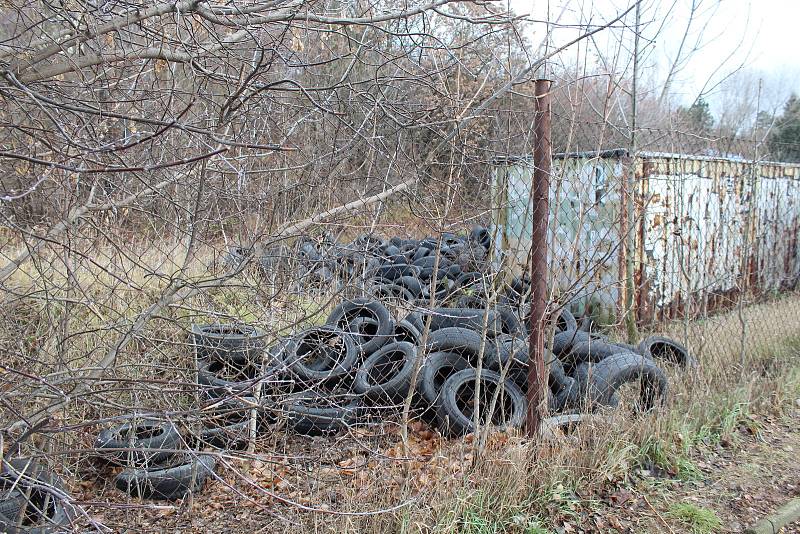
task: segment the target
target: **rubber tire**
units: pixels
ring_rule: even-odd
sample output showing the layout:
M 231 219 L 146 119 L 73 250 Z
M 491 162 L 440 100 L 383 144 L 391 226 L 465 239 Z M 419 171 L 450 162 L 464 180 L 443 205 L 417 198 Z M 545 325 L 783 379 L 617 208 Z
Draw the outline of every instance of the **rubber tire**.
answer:
M 428 256 L 432 253 L 432 249 L 424 246 L 417 246 L 415 253 L 411 257 L 412 263 L 422 259 L 423 258 Z
M 458 391 L 469 383 L 474 383 L 477 376 L 477 369 L 466 369 L 455 373 L 448 378 L 442 386 L 437 414 L 440 428 L 444 434 L 453 437 L 464 436 L 473 432 L 474 427 L 471 415 L 463 412 L 458 405 Z M 497 387 L 503 387 L 506 394 L 512 405 L 511 413 L 504 423 L 495 426 L 503 428 L 512 427 L 516 428 L 521 427 L 525 420 L 527 409 L 527 402 L 523 393 L 517 385 L 507 381 L 503 381 L 498 373 L 485 369 L 480 375 L 479 379 L 483 382 L 481 390 L 485 391 L 486 382 L 491 382 Z M 498 404 L 502 397 L 498 397 Z
M 411 293 L 415 299 L 421 295 L 423 291 L 423 287 L 421 283 L 418 278 L 411 276 L 405 276 L 398 278 L 395 282 L 397 285 L 403 287 Z
M 425 327 L 426 319 L 425 315 L 422 314 L 422 312 L 411 312 L 403 319 L 417 329 L 421 334 Z
M 191 328 L 190 341 L 196 348 L 197 357 L 204 359 L 216 359 L 240 364 L 260 361 L 264 351 L 266 332 L 250 325 L 227 324 L 211 324 L 203 325 L 193 324 Z
M 347 333 L 350 335 L 359 351 L 363 354 L 361 347 L 369 341 L 374 336 L 377 331 L 378 323 L 376 319 L 369 317 L 357 317 L 348 324 L 350 329 Z M 371 332 L 365 333 L 363 329 L 364 326 L 371 326 Z M 393 336 L 389 336 L 386 342 L 389 342 L 393 340 Z
M 501 333 L 514 336 L 525 334 L 520 320 L 514 310 L 506 306 L 497 306 L 494 311 L 496 312 L 501 323 Z
M 563 383 L 559 385 L 556 389 L 551 389 L 553 396 L 553 402 L 551 405 L 551 413 L 557 413 L 566 410 L 578 407 L 580 403 L 580 387 L 578 381 L 571 377 L 565 376 Z
M 328 318 L 327 324 L 337 326 L 341 329 L 347 331 L 346 325 L 350 320 L 360 316 L 367 317 L 372 317 L 378 321 L 378 329 L 375 337 L 361 346 L 362 353 L 370 354 L 378 349 L 389 340 L 393 327 L 390 311 L 379 302 L 373 299 L 362 297 L 340 303 L 332 312 Z
M 614 354 L 626 351 L 618 346 L 602 340 L 595 339 L 593 340 L 585 341 L 578 343 L 574 343 L 570 351 L 561 358 L 563 363 L 567 366 L 576 366 L 584 362 L 597 363 Z
M 487 228 L 481 226 L 477 226 L 472 229 L 469 235 L 469 241 L 478 244 L 486 250 L 490 250 L 492 239 L 491 234 Z
M 139 498 L 157 500 L 175 500 L 185 497 L 190 491 L 195 492 L 201 489 L 209 475 L 213 473 L 216 467 L 216 461 L 213 456 L 201 454 L 195 456 L 184 453 L 176 455 L 169 460 L 183 461 L 177 465 L 166 464 L 147 469 L 128 468 L 119 473 L 114 480 L 115 486 L 122 491 Z M 196 477 L 192 480 L 192 470 L 196 463 Z
M 438 402 L 441 388 L 448 377 L 456 372 L 471 368 L 469 362 L 462 356 L 456 353 L 446 352 L 435 352 L 428 355 L 421 368 L 417 386 L 418 391 L 424 402 L 434 409 L 438 407 Z
M 178 429 L 172 422 L 146 418 L 136 423 L 136 428 L 156 429 L 158 434 L 148 437 L 128 439 L 124 435 L 132 429 L 133 423 L 129 422 L 101 431 L 95 441 L 94 446 L 101 458 L 110 463 L 123 466 L 151 464 L 158 463 L 174 453 L 168 451 L 179 448 L 181 439 Z M 155 452 L 151 449 L 167 449 L 167 451 Z
M 477 295 L 462 295 L 457 299 L 456 303 L 459 308 L 482 310 L 488 307 L 486 300 L 482 297 Z
M 405 276 L 415 277 L 419 275 L 420 271 L 419 267 L 412 266 L 405 264 L 389 264 L 378 267 L 375 275 L 393 281 Z
M 428 272 L 428 278 L 432 274 L 436 261 L 436 254 L 431 254 L 414 261 L 411 265 L 417 266 L 421 271 L 419 276 L 422 277 L 424 272 Z M 439 256 L 438 269 L 440 271 L 448 269 L 453 263 L 445 257 Z
M 573 376 L 578 389 L 577 398 L 575 407 L 579 409 L 586 409 L 591 410 L 599 406 L 613 407 L 617 407 L 619 400 L 616 394 L 612 395 L 606 402 L 593 401 L 589 396 L 590 378 L 594 368 L 594 364 L 586 363 L 582 363 L 574 369 Z
M 666 376 L 653 360 L 646 356 L 625 352 L 612 355 L 593 365 L 587 381 L 587 396 L 591 402 L 602 405 L 613 405 L 613 400 L 617 395 L 617 391 L 622 384 L 639 379 L 642 385 L 640 401 L 636 407 L 643 411 L 648 411 L 656 407 L 656 403 L 664 405 L 668 394 L 668 381 Z
M 404 319 L 398 322 L 395 326 L 393 337 L 393 342 L 409 342 L 416 346 L 419 346 L 422 336 L 421 332 L 409 321 Z
M 200 445 L 225 450 L 241 450 L 248 446 L 251 411 L 251 407 L 237 399 L 224 399 L 219 405 L 214 407 L 213 412 L 205 411 L 200 412 L 203 419 L 203 426 L 197 439 Z
M 408 303 L 412 303 L 416 301 L 416 298 L 411 291 L 400 285 L 393 283 L 388 284 L 381 284 L 372 288 L 370 291 L 371 295 L 382 301 L 400 301 Z
M 289 370 L 302 381 L 316 383 L 332 383 L 342 379 L 353 371 L 358 360 L 360 352 L 352 337 L 348 333 L 330 325 L 325 325 L 318 327 L 312 327 L 301 332 L 294 337 L 289 352 Z M 304 362 L 304 355 L 310 352 L 298 352 L 306 345 L 313 345 L 305 340 L 312 335 L 326 336 L 317 341 L 317 351 L 322 344 L 324 348 L 331 345 L 329 340 L 337 338 L 341 341 L 343 350 L 337 351 L 335 358 L 331 356 L 331 351 L 325 350 L 324 355 L 310 363 Z M 370 340 L 360 345 L 363 352 L 378 336 L 373 336 Z M 379 323 L 379 329 L 383 326 Z
M 64 493 L 64 486 L 59 477 L 36 460 L 21 458 L 3 460 L 0 475 L 0 486 L 16 488 L 10 493 L 16 497 L 12 501 L 8 500 L 4 501 L 5 506 L 0 508 L 0 531 L 9 534 L 42 534 L 66 531 L 71 522 L 71 515 L 60 498 L 53 490 Z M 30 502 L 33 508 L 32 513 L 38 514 L 48 497 L 51 503 L 48 509 L 48 517 L 46 521 L 38 521 L 43 525 L 26 525 L 17 527 L 20 511 Z M 29 487 L 31 488 L 30 501 L 26 496 Z
M 578 331 L 578 326 L 577 321 L 568 308 L 562 308 L 554 319 L 555 332 Z
M 528 352 L 529 348 L 528 341 L 524 339 L 506 334 L 502 334 L 494 339 L 492 342 L 487 342 L 487 352 L 484 356 L 484 366 L 490 369 L 498 372 L 508 364 L 509 359 L 513 358 L 513 361 L 508 369 L 521 368 L 527 368 L 528 362 Z
M 551 350 L 553 354 L 561 358 L 568 354 L 573 345 L 599 338 L 588 333 L 580 331 L 573 330 L 556 333 L 554 336 Z
M 469 271 L 471 272 L 462 273 L 456 281 L 459 288 L 468 288 L 472 286 L 483 282 L 483 274 L 479 272 L 475 271 Z
M 210 360 L 198 359 L 197 363 L 198 367 L 198 384 L 200 387 L 200 392 L 205 394 L 209 398 L 219 398 L 241 396 L 252 396 L 252 389 L 256 379 L 258 371 L 251 366 L 246 366 L 242 375 L 242 380 L 229 380 L 224 378 L 220 378 L 217 374 L 219 371 L 218 366 L 223 366 L 227 365 L 218 360 Z
M 440 330 L 446 328 L 464 328 L 472 330 L 479 333 L 483 331 L 485 309 L 478 310 L 467 308 L 440 308 L 428 309 L 424 314 L 431 315 L 431 320 L 430 327 L 431 331 Z M 487 326 L 486 335 L 489 337 L 495 337 L 502 333 L 502 322 L 499 314 L 495 311 L 489 309 L 487 319 Z
M 428 352 L 452 352 L 462 355 L 470 364 L 475 364 L 479 355 L 482 342 L 482 337 L 476 332 L 470 329 L 464 328 L 451 327 L 433 331 L 429 335 L 427 345 Z M 488 343 L 484 350 L 485 352 L 491 350 L 491 348 Z
M 688 349 L 681 344 L 669 338 L 661 336 L 650 336 L 641 341 L 637 348 L 637 352 L 652 359 L 665 362 L 679 365 L 685 368 L 692 368 L 697 366 L 697 360 L 689 354 Z
M 366 359 L 356 373 L 353 387 L 356 392 L 364 395 L 368 400 L 376 400 L 385 399 L 397 401 L 404 400 L 410 388 L 411 380 L 418 356 L 417 348 L 413 344 L 406 342 L 394 342 L 386 345 Z M 399 353 L 402 357 L 400 367 L 392 369 L 393 373 L 379 381 L 374 380 L 371 373 L 377 366 L 388 362 L 391 356 Z
M 345 395 L 347 403 L 342 406 L 319 406 L 318 401 L 328 401 L 337 395 L 328 392 L 324 393 L 315 391 L 306 391 L 291 396 L 287 399 L 285 410 L 288 421 L 288 428 L 298 434 L 309 436 L 317 436 L 335 433 L 345 427 L 352 425 L 357 421 L 363 406 L 363 398 L 359 395 Z

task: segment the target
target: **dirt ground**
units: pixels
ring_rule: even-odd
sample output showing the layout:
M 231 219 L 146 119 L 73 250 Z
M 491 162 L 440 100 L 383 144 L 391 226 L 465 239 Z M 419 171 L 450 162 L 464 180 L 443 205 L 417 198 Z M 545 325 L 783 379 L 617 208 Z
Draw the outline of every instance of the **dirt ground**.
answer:
M 700 474 L 689 481 L 670 478 L 669 474 L 641 470 L 633 473 L 628 483 L 601 499 L 573 525 L 560 525 L 555 532 L 589 532 L 606 531 L 629 532 L 741 532 L 791 499 L 800 496 L 800 407 L 795 406 L 792 412 L 778 420 L 766 418 L 755 419 L 755 429 L 741 427 L 735 439 L 697 453 L 692 459 Z M 674 516 L 675 507 L 684 504 L 713 512 L 721 526 L 702 527 Z M 783 533 L 800 533 L 800 522 L 796 522 L 784 528 Z

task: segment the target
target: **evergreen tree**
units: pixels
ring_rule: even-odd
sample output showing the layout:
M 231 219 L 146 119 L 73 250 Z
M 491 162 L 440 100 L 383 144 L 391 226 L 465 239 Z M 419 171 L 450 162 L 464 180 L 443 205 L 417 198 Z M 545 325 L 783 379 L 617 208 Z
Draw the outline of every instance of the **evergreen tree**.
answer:
M 800 161 L 800 98 L 793 94 L 789 98 L 784 107 L 782 114 L 776 119 L 774 128 L 769 137 L 768 144 L 773 158 L 785 161 L 795 162 Z
M 710 111 L 708 103 L 701 96 L 689 107 L 678 107 L 678 118 L 689 131 L 696 133 L 710 133 L 714 126 L 714 119 Z

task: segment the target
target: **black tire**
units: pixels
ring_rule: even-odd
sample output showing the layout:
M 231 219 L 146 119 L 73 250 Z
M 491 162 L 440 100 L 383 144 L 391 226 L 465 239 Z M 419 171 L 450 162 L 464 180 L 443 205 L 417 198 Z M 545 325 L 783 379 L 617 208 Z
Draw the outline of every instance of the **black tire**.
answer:
M 9 534 L 41 534 L 67 531 L 72 519 L 72 515 L 64 504 L 64 488 L 60 478 L 43 465 L 32 459 L 18 458 L 4 461 L 0 475 L 0 494 L 6 495 L 0 505 L 0 531 Z M 21 518 L 22 526 L 17 526 Z
M 421 368 L 418 380 L 417 388 L 422 398 L 427 404 L 435 409 L 438 405 L 441 388 L 447 378 L 456 372 L 471 368 L 469 362 L 462 356 L 456 353 L 444 352 L 435 352 L 428 355 Z
M 287 420 L 287 427 L 294 432 L 302 435 L 315 436 L 335 433 L 342 429 L 355 423 L 358 419 L 363 407 L 363 400 L 361 396 L 348 393 L 332 392 L 305 391 L 291 396 L 284 403 Z
M 430 332 L 427 343 L 429 352 L 453 352 L 461 355 L 472 364 L 476 364 L 480 353 L 482 341 L 482 337 L 476 332 L 470 329 L 464 328 L 451 327 Z M 488 343 L 484 349 L 484 352 L 492 350 Z
M 139 466 L 157 463 L 167 458 L 179 447 L 181 440 L 178 430 L 172 422 L 146 418 L 126 423 L 101 431 L 95 441 L 94 446 L 100 457 L 109 463 L 126 466 Z
M 255 366 L 234 364 L 217 360 L 198 359 L 198 382 L 201 394 L 208 398 L 221 398 L 235 396 L 252 396 L 252 390 L 259 372 Z
M 413 265 L 421 269 L 419 277 L 426 277 L 422 274 L 428 272 L 427 277 L 429 278 L 433 272 L 434 267 L 436 264 L 436 254 L 431 254 L 414 261 Z M 453 265 L 451 261 L 444 257 L 440 256 L 438 263 L 438 270 L 440 271 L 448 269 L 452 265 Z
M 573 372 L 575 383 L 578 389 L 577 398 L 575 402 L 574 407 L 578 409 L 586 409 L 591 410 L 601 406 L 610 407 L 616 407 L 618 404 L 618 398 L 616 394 L 613 395 L 603 403 L 592 399 L 589 395 L 591 373 L 593 373 L 594 364 L 586 363 L 582 363 L 575 368 Z
M 410 324 L 415 328 L 421 333 L 425 330 L 426 318 L 421 312 L 411 312 L 406 316 L 404 320 Z
M 548 383 L 551 388 L 555 390 L 557 387 L 565 383 L 567 378 L 566 372 L 560 359 L 553 357 L 549 363 Z
M 456 303 L 459 308 L 471 309 L 480 310 L 486 309 L 488 305 L 485 299 L 477 295 L 463 295 L 457 299 Z
M 208 477 L 213 473 L 216 467 L 216 461 L 213 456 L 201 454 L 178 453 L 169 458 L 162 464 L 146 468 L 128 468 L 119 473 L 114 479 L 114 483 L 117 488 L 135 497 L 157 500 L 176 500 L 184 497 L 190 492 L 196 492 L 200 490 Z
M 562 383 L 550 390 L 553 395 L 553 401 L 551 405 L 551 413 L 555 413 L 579 407 L 580 401 L 580 387 L 578 381 L 573 378 L 565 376 Z
M 372 288 L 370 292 L 372 296 L 383 302 L 389 302 L 395 304 L 403 302 L 408 303 L 415 302 L 416 298 L 411 291 L 400 285 L 393 283 L 389 284 L 381 284 Z
M 404 400 L 409 390 L 413 372 L 418 356 L 417 348 L 409 342 L 397 342 L 388 344 L 367 358 L 356 373 L 353 387 L 356 392 L 364 395 L 371 400 L 386 399 L 396 401 Z
M 551 429 L 558 429 L 565 434 L 573 434 L 579 425 L 590 417 L 586 414 L 576 413 L 571 414 L 565 414 L 546 418 L 546 419 L 542 421 L 542 426 Z
M 446 268 L 439 270 L 441 277 L 446 278 L 450 280 L 455 281 L 463 274 L 460 265 L 454 264 Z
M 384 255 L 388 257 L 396 256 L 397 255 L 401 255 L 401 251 L 400 248 L 390 241 L 384 249 Z
M 573 330 L 556 333 L 554 336 L 551 350 L 553 354 L 559 357 L 565 356 L 572 349 L 573 345 L 578 343 L 587 342 L 593 339 L 600 339 L 596 336 L 590 335 L 589 333 Z
M 685 368 L 697 367 L 697 360 L 689 354 L 688 349 L 681 344 L 669 338 L 661 336 L 652 336 L 642 340 L 638 347 L 637 352 L 652 359 L 665 362 L 679 365 Z
M 378 330 L 379 324 L 377 320 L 371 317 L 357 317 L 348 323 L 349 330 L 347 332 L 353 340 L 359 351 L 363 354 L 361 347 L 371 340 L 376 334 Z M 387 342 L 391 341 L 393 338 L 390 336 L 387 340 Z
M 420 345 L 422 334 L 410 321 L 404 319 L 398 322 L 395 326 L 393 338 L 393 342 L 408 342 L 416 346 Z
M 371 317 L 378 321 L 378 327 L 374 337 L 361 346 L 362 353 L 370 354 L 378 349 L 389 340 L 393 329 L 391 316 L 387 308 L 376 300 L 363 297 L 341 303 L 335 308 L 328 319 L 327 324 L 336 326 L 343 330 L 347 331 L 347 323 L 358 317 Z
M 424 313 L 431 314 L 431 321 L 430 328 L 432 331 L 439 330 L 446 328 L 464 328 L 472 330 L 476 332 L 483 332 L 484 316 L 487 312 L 486 310 L 480 310 L 465 308 L 435 308 Z M 492 310 L 488 310 L 486 335 L 489 337 L 494 337 L 502 333 L 502 322 L 498 313 Z
M 473 422 L 473 413 L 470 407 L 474 398 L 474 385 L 478 375 L 476 369 L 468 369 L 454 373 L 442 385 L 437 415 L 440 427 L 444 434 L 454 437 L 467 435 L 475 430 Z M 485 370 L 480 374 L 481 388 L 481 396 L 477 403 L 482 409 L 488 407 L 497 388 L 501 388 L 493 413 L 488 419 L 484 411 L 481 420 L 502 428 L 521 427 L 525 420 L 527 407 L 526 399 L 519 387 L 511 382 L 502 380 L 496 372 Z
M 470 241 L 479 245 L 486 250 L 489 250 L 491 247 L 491 243 L 492 239 L 491 234 L 487 228 L 479 226 L 477 226 L 470 231 L 469 240 Z
M 198 359 L 215 359 L 237 363 L 258 362 L 263 357 L 266 333 L 262 330 L 250 325 L 232 324 L 213 324 L 199 325 L 195 324 L 191 326 L 190 342 L 195 346 Z
M 420 271 L 419 267 L 412 266 L 405 264 L 390 264 L 386 265 L 383 265 L 378 268 L 375 275 L 393 281 L 405 276 L 417 277 Z
M 589 340 L 578 343 L 574 343 L 570 351 L 561 358 L 566 366 L 576 366 L 584 362 L 597 363 L 612 355 L 625 351 L 617 345 L 598 339 Z
M 397 279 L 395 283 L 409 291 L 415 299 L 421 295 L 423 291 L 423 287 L 420 281 L 416 277 L 410 276 L 404 276 Z
M 475 271 L 469 271 L 471 272 L 462 273 L 456 281 L 459 288 L 468 288 L 474 285 L 478 284 L 482 284 L 484 277 L 482 273 Z
M 226 399 L 216 403 L 208 409 L 201 411 L 202 427 L 197 437 L 197 445 L 201 447 L 210 447 L 225 450 L 238 450 L 246 448 L 249 440 L 250 421 L 252 407 L 238 399 Z
M 502 334 L 516 336 L 524 334 L 525 330 L 523 328 L 519 318 L 512 308 L 505 306 L 497 306 L 494 311 L 497 313 L 500 321 Z
M 638 381 L 640 385 L 639 398 L 635 405 L 636 411 L 648 411 L 666 402 L 668 390 L 668 382 L 665 374 L 655 363 L 652 359 L 641 355 L 626 352 L 612 355 L 597 363 L 592 366 L 589 373 L 587 393 L 589 400 L 598 404 L 611 404 L 619 389 L 624 383 Z
M 423 258 L 428 256 L 432 253 L 432 249 L 427 247 L 418 245 L 414 253 L 411 257 L 412 262 L 415 262 Z
M 555 332 L 578 331 L 578 326 L 577 321 L 568 308 L 562 308 L 554 320 Z
M 351 335 L 331 325 L 325 325 L 320 327 L 313 327 L 305 330 L 296 335 L 293 339 L 287 362 L 292 373 L 304 382 L 320 383 L 325 382 L 331 383 L 337 381 L 350 374 L 354 369 L 360 353 Z M 362 351 L 378 337 L 372 335 L 369 341 L 364 342 L 361 346 Z M 381 326 L 380 322 L 376 328 L 376 332 L 380 330 Z
M 528 341 L 519 337 L 504 334 L 497 337 L 491 342 L 487 342 L 486 348 L 486 353 L 484 357 L 484 365 L 490 369 L 498 372 L 503 368 L 507 367 L 511 369 L 527 367 L 528 363 Z

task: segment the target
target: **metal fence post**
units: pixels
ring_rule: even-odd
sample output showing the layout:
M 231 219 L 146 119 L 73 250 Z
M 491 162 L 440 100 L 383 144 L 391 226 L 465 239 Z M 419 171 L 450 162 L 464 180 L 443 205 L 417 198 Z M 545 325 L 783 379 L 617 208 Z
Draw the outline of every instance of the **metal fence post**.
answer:
M 550 93 L 550 80 L 539 79 L 535 81 L 535 118 L 533 136 L 534 145 L 533 154 L 534 167 L 531 188 L 532 213 L 531 262 L 531 310 L 529 346 L 527 431 L 530 437 L 538 435 L 541 422 L 544 396 L 544 386 L 546 382 L 544 360 L 544 339 L 546 323 L 548 248 L 549 191 L 552 157 L 551 146 Z

